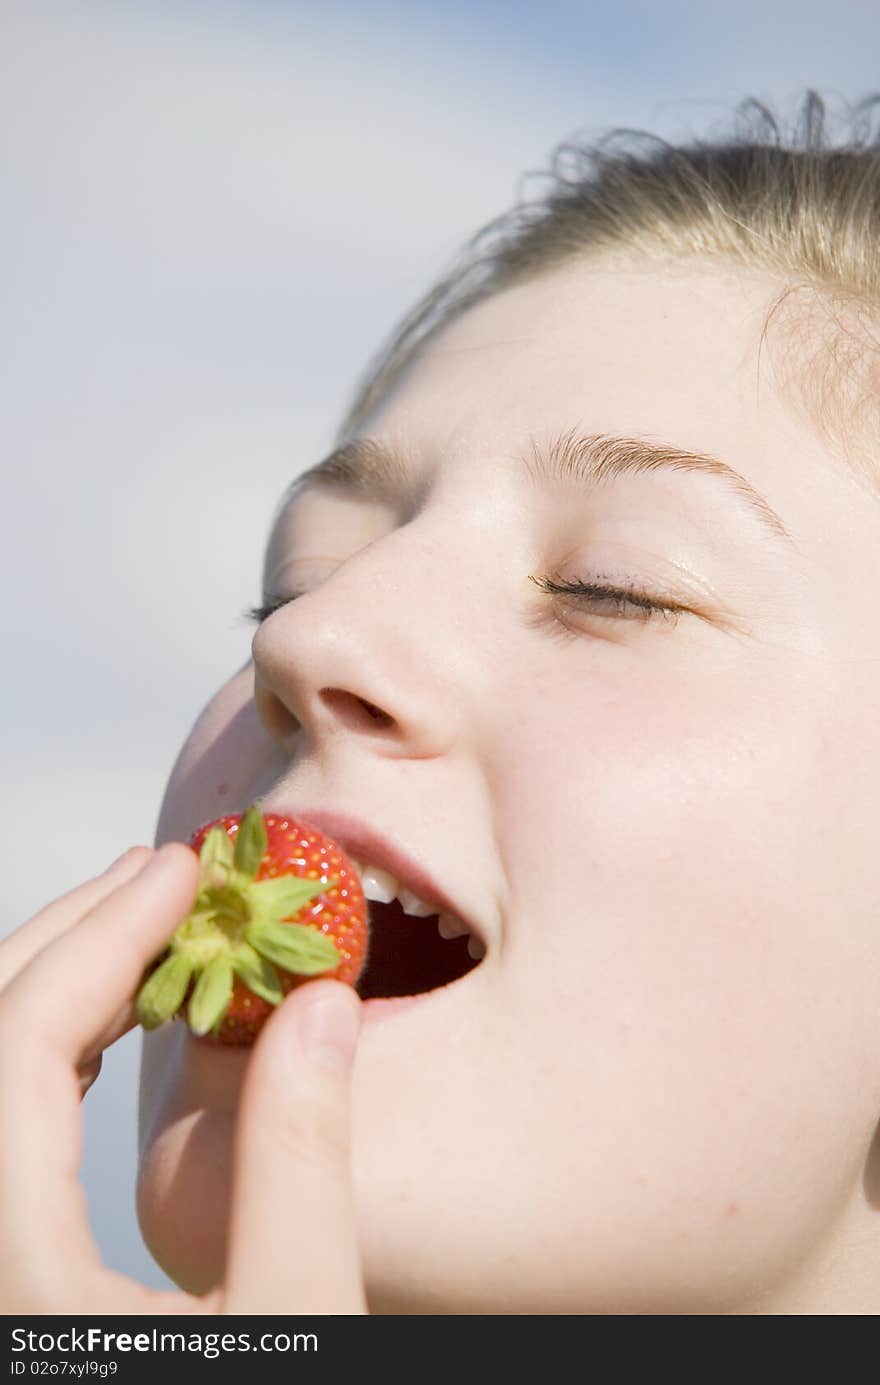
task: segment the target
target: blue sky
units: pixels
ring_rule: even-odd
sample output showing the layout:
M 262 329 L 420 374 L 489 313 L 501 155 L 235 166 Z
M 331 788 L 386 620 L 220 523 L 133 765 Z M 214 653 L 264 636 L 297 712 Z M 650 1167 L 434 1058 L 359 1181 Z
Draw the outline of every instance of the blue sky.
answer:
M 780 104 L 784 113 L 808 85 L 851 100 L 880 85 L 880 11 L 875 4 L 597 5 L 569 3 L 280 3 L 275 0 L 4 0 L 0 49 L 0 118 L 4 213 L 0 227 L 0 348 L 5 384 L 0 410 L 7 517 L 0 598 L 8 651 L 0 732 L 7 786 L 0 827 L 21 846 L 5 895 L 9 929 L 137 841 L 152 842 L 161 794 L 177 749 L 205 700 L 248 656 L 250 633 L 237 614 L 259 597 L 260 548 L 274 504 L 289 480 L 324 451 L 359 373 L 398 319 L 478 226 L 511 204 L 522 171 L 542 168 L 556 143 L 575 132 L 641 124 L 667 136 L 707 131 L 749 94 Z M 113 1267 L 164 1284 L 139 1239 L 132 1205 L 138 1036 L 130 1035 L 108 1054 L 103 1077 L 87 1099 L 84 1175 L 99 1245 Z M 59 840 L 48 863 L 26 825 L 39 821 Z

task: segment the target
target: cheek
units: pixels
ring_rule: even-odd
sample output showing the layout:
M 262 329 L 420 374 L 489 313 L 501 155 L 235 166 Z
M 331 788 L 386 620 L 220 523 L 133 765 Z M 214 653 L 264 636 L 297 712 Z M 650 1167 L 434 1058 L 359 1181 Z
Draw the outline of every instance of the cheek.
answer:
M 260 722 L 253 700 L 253 665 L 249 664 L 227 683 L 204 708 L 177 757 L 163 798 L 157 831 L 157 845 L 170 840 L 187 840 L 197 826 L 227 812 L 241 811 L 255 795 L 263 779 L 277 773 L 288 762 Z
M 140 1228 L 150 1250 L 164 1272 L 190 1293 L 206 1293 L 220 1281 L 224 1267 L 232 1189 L 234 1129 L 249 1055 L 243 1051 L 214 1052 L 188 1040 L 184 1026 L 176 1024 L 144 1036 L 142 1064 L 143 1149 L 138 1169 L 137 1208 Z
M 590 966 L 626 964 L 640 1012 L 670 992 L 700 991 L 707 999 L 744 988 L 749 995 L 772 987 L 784 995 L 789 977 L 804 989 L 825 980 L 829 933 L 842 902 L 863 899 L 853 882 L 862 877 L 869 834 L 859 801 L 852 807 L 852 773 L 841 750 L 836 759 L 846 768 L 835 777 L 827 720 L 805 698 L 793 703 L 786 688 L 763 687 L 760 700 L 730 680 L 694 680 L 666 694 L 660 681 L 648 688 L 597 683 L 584 695 L 569 694 L 567 706 L 549 707 L 512 754 L 498 753 L 492 762 L 493 794 L 516 913 L 535 922 L 512 932 L 508 946 L 526 951 L 539 942 L 542 955 L 558 967 L 566 956 Z M 865 936 L 855 927 L 833 952 L 843 975 L 856 961 Z M 877 877 L 864 897 L 866 910 L 880 881 Z
M 198 1294 L 207 1293 L 221 1281 L 225 1263 L 232 1184 L 233 1117 L 215 1109 L 180 1110 L 177 1096 L 162 1113 L 164 1128 L 150 1140 L 139 1169 L 137 1191 L 137 1215 L 143 1239 L 160 1268 L 185 1291 Z
M 761 699 L 729 680 L 710 688 L 695 681 L 665 699 L 659 682 L 642 696 L 637 686 L 598 686 L 555 715 L 551 706 L 513 756 L 498 755 L 492 766 L 518 927 L 506 939 L 511 1014 L 529 1014 L 529 1026 L 511 1024 L 504 1042 L 542 1131 L 551 1132 L 555 1172 L 596 1193 L 572 1203 L 589 1211 L 591 1235 L 620 1212 L 618 1232 L 637 1223 L 665 1255 L 680 1233 L 690 1253 L 716 1254 L 719 1227 L 727 1249 L 789 1253 L 829 1215 L 853 1170 L 876 1111 L 877 1083 L 840 1082 L 840 1074 L 871 1070 L 871 1013 L 879 987 L 864 977 L 864 917 L 849 874 L 866 849 L 863 824 L 828 777 L 828 724 L 821 709 L 782 686 L 763 685 Z M 838 926 L 844 900 L 852 903 L 856 916 L 848 932 Z M 852 997 L 852 1024 L 840 1025 L 840 999 Z
M 189 1292 L 204 1293 L 213 1287 L 222 1271 L 231 1173 L 231 1147 L 236 1094 L 226 1078 L 210 1081 L 201 1073 L 192 1078 L 178 1048 L 183 1031 L 169 1035 L 160 1032 L 145 1037 L 141 1084 L 143 1127 L 150 1131 L 138 1177 L 138 1214 L 144 1239 L 163 1270 Z M 253 704 L 253 670 L 250 664 L 231 679 L 204 708 L 176 759 L 162 802 L 155 843 L 188 839 L 197 826 L 227 812 L 240 811 L 260 790 L 266 776 L 276 776 L 287 763 L 259 721 Z

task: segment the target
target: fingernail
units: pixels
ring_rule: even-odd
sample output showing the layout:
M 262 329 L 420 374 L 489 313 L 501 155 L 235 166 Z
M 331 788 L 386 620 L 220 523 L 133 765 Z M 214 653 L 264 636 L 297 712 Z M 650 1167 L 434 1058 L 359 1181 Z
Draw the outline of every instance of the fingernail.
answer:
M 346 1072 L 352 1063 L 360 1027 L 360 1007 L 355 1005 L 343 994 L 329 994 L 325 992 L 303 1005 L 298 1018 L 300 1038 L 307 1057 L 315 1066 L 340 1073 Z

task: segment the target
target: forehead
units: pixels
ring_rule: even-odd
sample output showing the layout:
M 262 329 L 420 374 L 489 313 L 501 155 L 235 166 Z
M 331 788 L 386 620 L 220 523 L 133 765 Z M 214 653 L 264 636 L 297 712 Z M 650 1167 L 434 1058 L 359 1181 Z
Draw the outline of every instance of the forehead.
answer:
M 826 489 L 829 503 L 843 491 L 859 497 L 851 467 L 832 453 L 791 392 L 779 387 L 783 372 L 773 354 L 784 348 L 764 329 L 782 282 L 771 274 L 713 262 L 578 262 L 491 296 L 431 337 L 356 431 L 400 447 L 417 471 L 425 458 L 433 466 L 459 461 L 467 469 L 521 452 L 526 438 L 574 427 L 585 433 L 640 435 L 670 445 L 723 458 L 779 508 L 794 485 Z
M 716 264 L 645 264 L 578 263 L 491 296 L 429 339 L 372 412 L 360 421 L 356 433 L 394 451 L 396 473 L 407 472 L 406 494 L 424 495 L 437 474 L 471 488 L 476 474 L 489 483 L 523 474 L 516 462 L 535 438 L 544 444 L 570 429 L 586 434 L 636 437 L 722 459 L 753 487 L 781 517 L 797 545 L 827 528 L 829 513 L 848 521 L 856 504 L 862 509 L 860 524 L 876 528 L 877 514 L 868 515 L 849 468 L 835 460 L 822 440 L 779 388 L 764 332 L 768 312 L 779 294 L 781 282 L 772 275 Z
M 712 451 L 714 442 L 735 428 L 753 446 L 786 420 L 786 401 L 780 400 L 759 349 L 766 313 L 780 285 L 772 277 L 719 268 L 686 269 L 679 265 L 611 268 L 587 263 L 572 265 L 500 293 L 473 308 L 428 341 L 373 414 L 365 431 L 425 432 L 447 443 L 482 430 L 493 440 L 501 432 L 517 437 L 535 426 L 536 417 L 582 423 L 589 432 L 646 432 L 697 450 Z

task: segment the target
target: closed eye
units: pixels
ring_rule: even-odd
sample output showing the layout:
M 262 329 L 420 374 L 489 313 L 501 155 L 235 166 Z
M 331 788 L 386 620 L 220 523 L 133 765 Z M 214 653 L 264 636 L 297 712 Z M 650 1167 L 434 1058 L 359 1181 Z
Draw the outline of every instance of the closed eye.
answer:
M 269 597 L 263 604 L 246 608 L 241 614 L 241 618 L 251 623 L 261 624 L 279 609 L 290 602 L 305 594 L 304 592 L 295 592 L 285 597 L 275 596 Z
M 585 581 L 581 579 L 561 580 L 551 574 L 539 577 L 530 576 L 529 580 L 535 583 L 546 594 L 567 597 L 588 605 L 592 613 L 612 619 L 634 619 L 646 621 L 658 615 L 675 620 L 688 609 L 678 604 L 654 597 L 633 585 L 619 586 L 610 585 L 602 581 Z M 261 624 L 282 607 L 305 593 L 295 592 L 285 596 L 271 596 L 261 605 L 246 608 L 241 616 L 250 623 Z M 603 604 L 609 609 L 601 611 Z
M 654 597 L 632 585 L 620 586 L 605 585 L 602 581 L 561 580 L 552 575 L 529 578 L 546 594 L 566 596 L 588 605 L 592 613 L 609 618 L 636 619 L 645 622 L 658 615 L 673 619 L 673 624 L 688 609 L 678 604 Z M 604 612 L 600 608 L 604 604 L 611 609 Z

